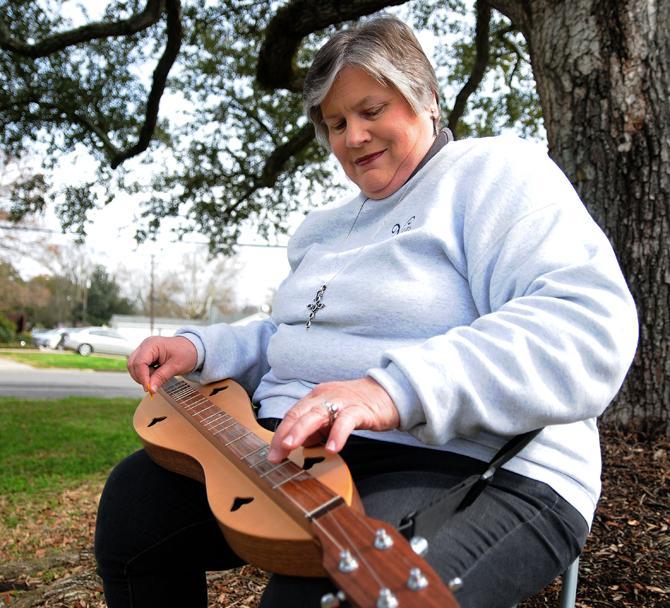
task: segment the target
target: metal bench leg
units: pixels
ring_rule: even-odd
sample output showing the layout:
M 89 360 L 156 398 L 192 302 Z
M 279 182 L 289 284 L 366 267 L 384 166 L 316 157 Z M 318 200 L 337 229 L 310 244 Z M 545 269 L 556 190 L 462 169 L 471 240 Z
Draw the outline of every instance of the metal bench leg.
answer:
M 562 585 L 559 597 L 559 608 L 574 608 L 576 600 L 576 593 L 578 580 L 579 564 L 579 557 L 577 557 L 570 565 L 562 575 Z M 517 608 L 516 604 L 510 608 Z
M 559 608 L 574 608 L 576 600 L 576 596 L 579 568 L 579 557 L 577 557 L 568 568 L 563 575 L 563 582 L 559 598 Z

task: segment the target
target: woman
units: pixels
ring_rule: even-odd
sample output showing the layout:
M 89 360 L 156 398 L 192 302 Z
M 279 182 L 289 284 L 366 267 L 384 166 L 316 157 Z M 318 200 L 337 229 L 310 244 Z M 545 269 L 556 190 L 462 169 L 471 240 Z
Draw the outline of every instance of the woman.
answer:
M 439 132 L 438 89 L 434 71 L 409 28 L 394 18 L 380 18 L 335 35 L 318 53 L 306 79 L 304 101 L 320 142 L 329 147 L 360 194 L 345 202 L 311 212 L 289 243 L 291 273 L 278 290 L 270 319 L 243 327 L 184 328 L 175 338 L 148 338 L 129 359 L 129 372 L 151 392 L 174 374 L 186 374 L 202 383 L 232 376 L 252 394 L 262 419 L 280 419 L 267 460 L 279 462 L 298 446 L 322 442 L 347 461 L 369 515 L 397 524 L 408 512 L 419 510 L 481 467 L 510 436 L 547 427 L 509 463 L 471 506 L 443 523 L 432 539 L 428 560 L 444 580 L 463 579 L 456 596 L 462 607 L 508 607 L 545 586 L 573 560 L 585 542 L 599 492 L 600 456 L 595 419 L 615 396 L 634 354 L 637 336 L 635 308 L 609 244 L 557 167 L 537 147 L 509 137 L 453 142 L 448 132 Z M 217 530 L 200 485 L 160 469 L 140 451 L 115 468 L 102 495 L 96 535 L 96 553 L 109 606 L 205 605 L 205 571 L 240 565 Z M 272 576 L 261 606 L 315 606 L 330 584 L 325 580 Z

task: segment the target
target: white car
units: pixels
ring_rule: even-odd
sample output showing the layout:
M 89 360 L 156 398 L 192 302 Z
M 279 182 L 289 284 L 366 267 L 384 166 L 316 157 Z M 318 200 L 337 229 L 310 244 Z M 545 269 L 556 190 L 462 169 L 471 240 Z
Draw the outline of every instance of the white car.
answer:
M 33 330 L 31 333 L 33 342 L 36 346 L 51 349 L 58 349 L 63 348 L 62 343 L 62 338 L 65 333 L 74 330 L 71 328 L 53 328 L 55 329 L 43 330 Z
M 127 356 L 134 350 L 135 346 L 115 330 L 102 327 L 86 327 L 68 331 L 65 335 L 63 345 L 65 349 L 75 351 L 84 356 L 88 356 L 92 353 L 99 353 L 121 355 Z

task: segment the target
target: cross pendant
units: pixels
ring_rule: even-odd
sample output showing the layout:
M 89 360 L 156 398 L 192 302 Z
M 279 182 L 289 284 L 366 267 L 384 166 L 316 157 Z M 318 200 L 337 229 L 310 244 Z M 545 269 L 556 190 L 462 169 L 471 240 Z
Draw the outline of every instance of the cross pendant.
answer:
M 313 319 L 315 318 L 317 312 L 322 309 L 325 308 L 325 304 L 322 303 L 323 296 L 327 288 L 327 284 L 323 284 L 319 290 L 318 289 L 312 303 L 308 304 L 307 308 L 310 312 L 307 320 L 305 324 L 306 330 L 307 330 L 311 327 Z

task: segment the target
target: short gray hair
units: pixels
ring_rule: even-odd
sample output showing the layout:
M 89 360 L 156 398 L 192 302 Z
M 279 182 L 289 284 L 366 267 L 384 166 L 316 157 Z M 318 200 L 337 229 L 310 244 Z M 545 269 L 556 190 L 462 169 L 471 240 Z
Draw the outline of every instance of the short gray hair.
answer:
M 306 76 L 303 91 L 303 104 L 305 112 L 314 125 L 317 139 L 324 147 L 329 147 L 327 127 L 324 122 L 320 106 L 340 71 L 345 67 L 351 66 L 361 68 L 381 84 L 395 88 L 408 103 L 415 114 L 429 107 L 433 101 L 439 102 L 439 90 L 435 72 L 411 29 L 397 18 L 385 16 L 372 19 L 350 29 L 339 31 L 318 51 Z

